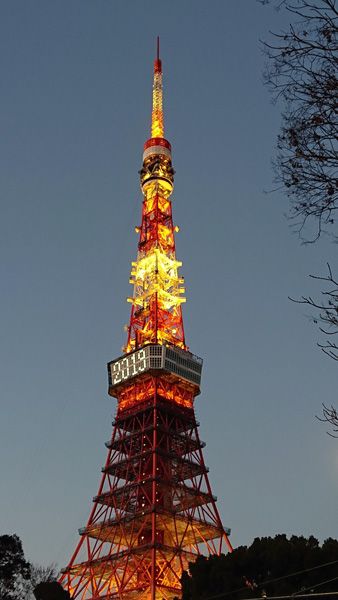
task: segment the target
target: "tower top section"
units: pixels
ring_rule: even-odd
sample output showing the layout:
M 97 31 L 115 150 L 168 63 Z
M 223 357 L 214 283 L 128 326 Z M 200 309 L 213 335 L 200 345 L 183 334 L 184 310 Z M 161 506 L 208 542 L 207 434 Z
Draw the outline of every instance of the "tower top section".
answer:
M 154 61 L 153 88 L 152 95 L 152 106 L 151 129 L 151 137 L 145 142 L 144 147 L 143 160 L 147 159 L 149 156 L 158 155 L 163 155 L 171 159 L 171 146 L 164 136 L 164 124 L 163 101 L 163 87 L 162 66 L 162 62 L 160 58 L 160 46 L 159 37 L 157 37 L 157 48 L 156 57 Z
M 143 199 L 141 224 L 135 228 L 139 238 L 137 259 L 132 264 L 130 283 L 134 286 L 134 294 L 128 300 L 132 305 L 127 344 L 123 350 L 128 353 L 139 350 L 148 345 L 171 345 L 186 351 L 181 305 L 185 300 L 184 278 L 178 274 L 181 262 L 176 259 L 175 234 L 180 228 L 173 225 L 171 199 L 174 182 L 174 171 L 171 160 L 171 146 L 164 136 L 163 111 L 162 65 L 159 55 L 159 39 L 154 64 L 153 95 L 151 129 L 151 137 L 145 142 L 142 167 L 139 172 Z

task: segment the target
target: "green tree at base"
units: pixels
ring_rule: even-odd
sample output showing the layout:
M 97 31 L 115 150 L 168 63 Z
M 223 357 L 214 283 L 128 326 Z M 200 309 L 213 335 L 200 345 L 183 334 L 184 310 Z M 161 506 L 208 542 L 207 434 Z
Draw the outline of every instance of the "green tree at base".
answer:
M 338 590 L 338 541 L 330 538 L 320 546 L 319 541 L 312 536 L 308 538 L 293 536 L 289 539 L 283 534 L 275 537 L 256 538 L 250 547 L 243 546 L 236 549 L 231 554 L 198 558 L 196 562 L 189 565 L 189 573 L 184 573 L 182 578 L 183 600 L 205 600 L 210 597 L 222 594 L 230 600 L 254 597 L 281 595 L 287 595 L 302 591 L 307 592 L 311 595 L 311 590 L 322 593 Z

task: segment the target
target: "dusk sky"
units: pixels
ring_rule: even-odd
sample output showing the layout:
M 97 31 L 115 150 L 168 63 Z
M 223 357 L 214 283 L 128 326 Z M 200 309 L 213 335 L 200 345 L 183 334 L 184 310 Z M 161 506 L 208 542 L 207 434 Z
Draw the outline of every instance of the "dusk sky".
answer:
M 290 302 L 287 296 L 316 295 L 321 287 L 307 275 L 324 273 L 327 260 L 335 267 L 336 247 L 325 238 L 312 245 L 302 245 L 285 218 L 289 202 L 280 192 L 266 193 L 274 188 L 271 164 L 283 106 L 274 104 L 262 81 L 264 62 L 259 40 L 288 25 L 290 16 L 253 0 L 120 1 L 116 0 L 3 0 L 0 4 L 1 105 L 0 118 L 0 262 L 1 284 L 0 311 L 1 333 L 0 355 L 1 407 L 0 436 L 1 497 L 0 533 L 18 533 L 28 559 L 37 563 L 65 565 L 79 540 L 77 529 L 85 525 L 99 482 L 117 403 L 107 395 L 106 363 L 120 355 L 126 335 L 122 327 L 129 321 L 130 263 L 136 257 L 137 237 L 133 231 L 142 216 L 139 176 L 144 141 L 149 137 L 152 75 L 156 36 L 160 34 L 164 76 L 166 137 L 173 145 L 173 164 L 176 171 L 173 213 L 180 230 L 177 236 L 177 257 L 182 261 L 187 293 L 184 318 L 187 341 L 192 352 L 204 358 L 202 392 L 195 405 L 212 487 L 224 524 L 232 529 L 232 545 L 250 544 L 255 537 L 281 533 L 338 538 L 338 441 L 327 436 L 325 426 L 316 419 L 323 403 L 337 403 L 337 365 L 315 347 L 320 335 L 310 320 L 311 310 Z

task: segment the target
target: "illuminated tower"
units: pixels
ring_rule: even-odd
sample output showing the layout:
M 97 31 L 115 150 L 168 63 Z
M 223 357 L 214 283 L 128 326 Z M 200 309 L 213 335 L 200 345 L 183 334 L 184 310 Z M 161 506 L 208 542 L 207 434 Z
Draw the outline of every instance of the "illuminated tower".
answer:
M 137 259 L 132 264 L 130 283 L 134 286 L 133 296 L 127 300 L 132 304 L 127 343 L 122 356 L 108 364 L 109 394 L 117 399 L 118 407 L 111 440 L 107 443 L 108 453 L 100 486 L 86 527 L 80 530 L 80 541 L 68 565 L 62 572 L 61 582 L 75 599 L 107 599 L 167 600 L 180 595 L 180 579 L 182 571 L 201 554 L 215 554 L 232 549 L 228 537 L 230 531 L 223 528 L 212 494 L 202 453 L 203 444 L 200 440 L 193 406 L 195 397 L 200 393 L 202 360 L 189 351 L 185 341 L 181 305 L 184 301 L 184 279 L 178 272 L 181 263 L 176 259 L 174 232 L 179 229 L 173 226 L 171 199 L 174 172 L 171 161 L 171 146 L 164 136 L 162 101 L 162 69 L 158 48 L 154 68 L 153 99 L 151 138 L 144 144 L 143 163 L 140 175 L 143 200 L 141 225 L 136 228 L 139 238 Z

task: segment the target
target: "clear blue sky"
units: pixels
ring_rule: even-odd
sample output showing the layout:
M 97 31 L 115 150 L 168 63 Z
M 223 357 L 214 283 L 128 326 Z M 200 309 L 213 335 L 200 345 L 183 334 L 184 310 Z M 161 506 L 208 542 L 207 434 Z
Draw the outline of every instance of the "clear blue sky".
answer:
M 204 358 L 203 392 L 195 404 L 213 489 L 224 523 L 232 528 L 232 544 L 250 544 L 254 537 L 280 532 L 337 538 L 338 442 L 329 438 L 316 418 L 323 402 L 336 402 L 337 366 L 316 349 L 317 332 L 307 318 L 309 311 L 288 301 L 288 295 L 315 294 L 316 285 L 306 276 L 322 272 L 335 249 L 323 241 L 315 246 L 301 246 L 284 218 L 288 203 L 282 195 L 263 193 L 272 188 L 271 158 L 280 121 L 281 106 L 273 106 L 262 81 L 263 58 L 258 40 L 288 22 L 288 17 L 252 0 L 119 1 L 107 0 L 4 0 L 0 6 L 1 104 L 0 120 L 1 400 L 0 445 L 1 491 L 0 533 L 18 533 L 22 539 L 27 557 L 36 562 L 65 564 L 78 541 L 77 529 L 85 524 L 97 488 L 116 407 L 107 394 L 106 362 L 118 356 L 125 338 L 123 326 L 129 319 L 129 270 L 136 253 L 137 238 L 133 230 L 140 220 L 141 200 L 138 177 L 143 143 L 149 135 L 152 67 L 156 34 L 160 35 L 165 81 L 166 135 L 172 143 L 176 181 L 173 215 L 181 230 L 177 237 L 178 258 L 182 260 L 188 300 L 184 308 L 185 329 L 191 350 Z

